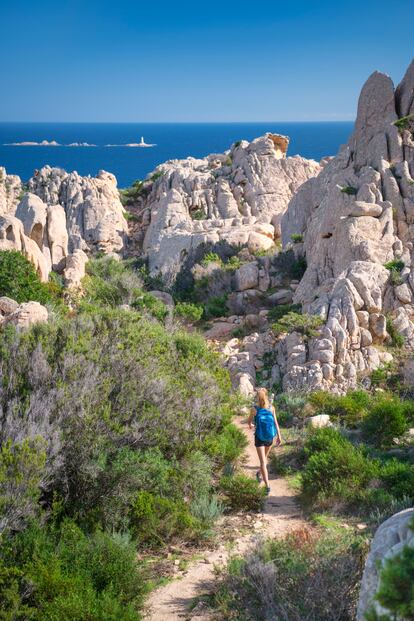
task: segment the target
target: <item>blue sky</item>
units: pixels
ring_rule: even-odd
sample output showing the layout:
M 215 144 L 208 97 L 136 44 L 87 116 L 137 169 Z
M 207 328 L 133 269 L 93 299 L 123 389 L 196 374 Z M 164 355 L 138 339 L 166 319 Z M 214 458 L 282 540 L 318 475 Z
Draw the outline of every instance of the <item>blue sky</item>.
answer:
M 389 0 L 305 1 L 210 1 L 177 2 L 117 0 L 0 0 L 0 57 L 2 61 L 0 107 L 0 121 L 192 121 L 349 120 L 354 118 L 359 90 L 372 70 L 379 69 L 391 75 L 397 83 L 414 55 L 411 19 L 413 0 L 402 0 L 393 5 Z

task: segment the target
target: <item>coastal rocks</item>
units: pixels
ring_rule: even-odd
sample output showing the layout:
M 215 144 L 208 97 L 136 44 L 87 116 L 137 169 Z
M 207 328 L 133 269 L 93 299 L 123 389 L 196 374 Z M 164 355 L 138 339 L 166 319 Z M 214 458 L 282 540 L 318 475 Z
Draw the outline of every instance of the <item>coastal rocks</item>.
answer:
M 298 156 L 285 158 L 288 141 L 286 137 L 267 134 L 249 143 L 244 140 L 234 144 L 227 153 L 210 155 L 203 159 L 172 160 L 160 165 L 144 183 L 137 210 L 140 215 L 140 226 L 137 234 L 142 244 L 142 248 L 148 259 L 150 273 L 154 275 L 160 273 L 168 284 L 172 284 L 182 268 L 190 270 L 196 259 L 197 251 L 201 246 L 213 250 L 218 244 L 224 247 L 245 246 L 252 252 L 266 251 L 274 247 L 274 241 L 280 234 L 280 219 L 290 199 L 299 186 L 311 177 L 317 175 L 322 168 L 315 162 Z
M 411 275 L 414 258 L 414 212 L 411 208 L 414 198 L 414 150 L 407 146 L 411 139 L 395 125 L 407 101 L 414 96 L 414 69 L 412 64 L 400 86 L 395 90 L 389 77 L 375 71 L 362 88 L 353 135 L 335 158 L 327 162 L 319 176 L 303 184 L 291 201 L 282 219 L 282 241 L 285 248 L 291 247 L 291 235 L 300 235 L 307 264 L 307 269 L 293 296 L 293 303 L 302 304 L 304 312 L 319 315 L 326 323 L 320 337 L 310 341 L 304 360 L 292 370 L 285 361 L 287 377 L 283 379 L 285 387 L 308 390 L 310 380 L 320 388 L 343 391 L 356 386 L 357 380 L 385 362 L 384 353 L 374 347 L 389 341 L 386 316 L 396 332 L 404 337 L 406 347 L 414 347 L 414 290 Z M 331 350 L 320 356 L 318 343 L 327 340 L 333 344 Z
M 321 415 L 317 415 L 310 417 L 305 421 L 308 426 L 312 428 L 321 428 L 329 426 L 333 425 L 332 424 L 330 420 L 330 416 L 326 414 L 319 414 Z
M 29 191 L 38 196 L 47 206 L 61 205 L 65 210 L 68 239 L 68 248 L 69 252 L 79 249 L 87 251 L 120 252 L 124 250 L 127 233 L 127 225 L 120 200 L 115 175 L 101 170 L 96 177 L 83 177 L 74 172 L 68 173 L 60 169 L 45 166 L 32 177 L 28 183 Z
M 12 213 L 18 203 L 20 195 L 22 191 L 22 184 L 20 178 L 16 175 L 8 175 L 4 167 L 0 167 L 0 215 Z
M 375 599 L 375 595 L 378 589 L 380 582 L 380 572 L 385 560 L 392 558 L 399 554 L 405 546 L 414 547 L 414 530 L 412 522 L 414 517 L 414 509 L 410 508 L 400 512 L 387 519 L 377 530 L 371 544 L 370 552 L 367 558 L 360 589 L 360 593 L 357 614 L 357 621 L 363 621 L 367 612 L 373 607 L 378 616 L 390 614 Z
M 33 264 L 39 276 L 42 281 L 47 281 L 50 268 L 47 259 L 35 241 L 25 235 L 23 224 L 18 218 L 8 215 L 0 216 L 0 250 L 16 250 L 22 252 Z

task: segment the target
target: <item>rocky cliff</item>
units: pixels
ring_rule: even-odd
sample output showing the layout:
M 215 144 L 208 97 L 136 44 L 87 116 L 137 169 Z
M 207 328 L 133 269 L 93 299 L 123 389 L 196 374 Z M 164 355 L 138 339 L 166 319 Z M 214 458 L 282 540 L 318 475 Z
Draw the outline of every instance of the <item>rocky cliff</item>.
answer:
M 286 157 L 289 139 L 279 135 L 267 134 L 251 142 L 241 141 L 235 144 L 225 154 L 214 154 L 202 159 L 173 160 L 160 165 L 144 184 L 139 209 L 141 225 L 137 236 L 148 259 L 150 272 L 154 275 L 160 273 L 168 284 L 172 283 L 181 269 L 201 245 L 212 247 L 216 244 L 222 243 L 232 246 L 246 246 L 252 251 L 267 250 L 273 247 L 275 238 L 280 237 L 280 221 L 290 199 L 303 183 L 320 172 L 321 167 L 317 162 L 299 157 Z
M 289 245 L 292 234 L 303 235 L 303 249 L 307 262 L 307 269 L 295 293 L 294 302 L 302 304 L 305 311 L 319 315 L 326 323 L 320 338 L 311 340 L 306 346 L 300 345 L 302 352 L 300 363 L 291 365 L 284 379 L 285 388 L 297 389 L 313 387 L 330 388 L 334 384 L 343 390 L 355 386 L 357 380 L 391 356 L 375 348 L 390 339 L 386 325 L 403 335 L 407 346 L 414 346 L 414 266 L 413 262 L 414 212 L 414 63 L 412 63 L 396 89 L 390 78 L 382 73 L 374 72 L 362 88 L 354 130 L 348 142 L 324 168 L 320 175 L 303 184 L 291 201 L 282 220 L 282 239 L 285 246 Z

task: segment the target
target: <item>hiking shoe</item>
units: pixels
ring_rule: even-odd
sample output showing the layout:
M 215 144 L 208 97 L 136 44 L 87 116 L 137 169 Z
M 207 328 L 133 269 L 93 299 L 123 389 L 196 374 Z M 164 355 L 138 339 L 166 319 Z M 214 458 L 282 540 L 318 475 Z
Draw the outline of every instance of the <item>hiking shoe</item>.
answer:
M 271 489 L 270 487 L 266 487 L 265 490 L 265 494 L 268 496 L 270 493 Z
M 259 484 L 261 481 L 261 475 L 259 469 L 256 473 L 256 479 L 258 482 Z

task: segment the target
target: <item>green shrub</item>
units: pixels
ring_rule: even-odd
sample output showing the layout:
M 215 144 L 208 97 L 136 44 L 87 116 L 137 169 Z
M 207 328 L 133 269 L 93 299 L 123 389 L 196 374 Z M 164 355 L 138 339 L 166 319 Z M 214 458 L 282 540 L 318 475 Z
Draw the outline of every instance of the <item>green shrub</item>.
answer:
M 305 453 L 307 457 L 307 462 L 303 470 L 301 479 L 302 497 L 307 504 L 314 506 L 332 507 L 338 504 L 346 505 L 358 503 L 358 497 L 365 489 L 378 473 L 378 467 L 376 463 L 365 456 L 361 449 L 356 448 L 336 431 L 330 428 L 325 428 L 311 432 L 305 444 Z
M 138 309 L 146 310 L 154 317 L 161 322 L 164 322 L 169 313 L 169 310 L 166 304 L 161 300 L 154 296 L 149 293 L 142 293 L 136 297 L 132 303 L 133 308 Z
M 306 314 L 300 314 L 296 312 L 289 312 L 282 316 L 277 322 L 272 324 L 272 330 L 276 336 L 286 332 L 290 333 L 295 331 L 305 336 L 310 337 L 317 336 L 318 330 L 324 323 L 322 319 L 318 316 Z
M 208 320 L 214 318 L 224 316 L 227 314 L 228 310 L 227 305 L 227 301 L 228 295 L 224 293 L 224 295 L 212 297 L 205 303 L 204 308 L 204 318 Z
M 174 313 L 178 316 L 190 321 L 195 322 L 199 321 L 202 316 L 204 311 L 202 306 L 197 304 L 186 302 L 178 302 L 175 306 Z
M 398 129 L 402 131 L 402 130 L 409 129 L 413 130 L 414 124 L 414 115 L 412 114 L 401 117 L 392 123 L 398 128 Z
M 54 296 L 52 295 L 53 287 L 46 283 L 41 282 L 40 278 L 31 262 L 17 250 L 4 250 L 0 252 L 0 296 L 7 296 L 20 303 L 31 301 L 36 301 L 45 304 L 53 302 Z
M 391 341 L 392 346 L 399 348 L 403 347 L 405 342 L 404 336 L 397 331 L 393 323 L 392 318 L 388 315 L 386 319 L 386 329 Z
M 349 427 L 357 427 L 361 422 L 369 409 L 372 400 L 368 392 L 361 390 L 347 392 L 347 395 L 336 395 L 323 391 L 316 391 L 308 396 L 309 403 L 315 408 L 316 413 L 324 413 L 341 422 L 345 422 Z
M 165 173 L 166 172 L 161 169 L 162 170 L 157 171 L 153 174 L 151 175 L 150 180 L 150 181 L 154 182 L 164 176 Z
M 40 487 L 45 475 L 45 463 L 46 459 L 45 444 L 40 437 L 33 440 L 26 439 L 19 442 L 13 442 L 7 439 L 0 448 L 0 538 L 3 531 L 11 529 L 15 530 L 21 528 L 28 519 L 35 516 L 39 512 L 38 502 L 40 495 Z
M 293 243 L 299 243 L 303 242 L 303 234 L 302 234 L 295 233 L 291 235 L 291 239 Z
M 265 496 L 265 492 L 264 488 L 260 487 L 256 480 L 248 476 L 241 474 L 237 474 L 233 476 L 224 476 L 220 481 L 220 489 L 223 494 L 226 505 L 233 510 L 259 511 L 262 507 Z
M 276 322 L 289 313 L 292 312 L 300 314 L 301 312 L 301 304 L 280 304 L 270 309 L 268 313 L 268 320 L 271 322 Z
M 205 439 L 204 444 L 204 448 L 212 458 L 216 461 L 218 465 L 222 466 L 228 463 L 234 463 L 240 456 L 242 454 L 248 443 L 245 433 L 235 425 L 231 423 L 226 425 L 220 433 L 212 434 Z
M 306 271 L 307 265 L 305 257 L 296 257 L 292 249 L 283 252 L 279 252 L 272 261 L 272 265 L 274 268 L 276 273 L 279 273 L 287 279 L 295 279 L 300 280 Z
M 132 203 L 138 199 L 142 192 L 143 188 L 143 183 L 141 180 L 137 180 L 128 188 L 119 190 L 120 198 L 121 201 L 124 206 Z
M 211 526 L 223 513 L 224 509 L 222 504 L 216 495 L 203 494 L 197 497 L 190 505 L 191 514 L 205 526 Z
M 391 272 L 400 272 L 404 269 L 405 265 L 404 261 L 403 261 L 399 259 L 394 259 L 385 264 L 384 265 L 385 268 Z
M 392 621 L 395 619 L 407 620 L 408 621 L 414 619 L 414 549 L 406 545 L 400 553 L 390 559 L 386 559 L 380 573 L 379 588 L 375 596 L 380 605 L 390 611 L 390 615 L 387 614 L 378 616 L 374 610 L 370 611 L 366 616 L 366 621 Z
M 123 304 L 131 304 L 138 295 L 142 295 L 142 289 L 143 283 L 141 278 L 137 271 L 133 269 L 131 262 L 124 262 L 118 261 L 110 257 L 102 257 L 102 258 L 90 260 L 86 266 L 86 275 L 82 282 L 85 296 L 85 300 L 89 303 L 114 307 Z
M 356 195 L 358 191 L 357 188 L 348 185 L 340 188 L 341 192 L 350 195 Z
M 132 621 L 139 618 L 138 609 L 142 605 L 143 591 L 142 574 L 137 564 L 135 545 L 124 536 L 100 532 L 87 536 L 71 521 L 65 520 L 59 528 L 55 526 L 44 527 L 34 524 L 14 539 L 13 545 L 3 546 L 3 561 L 9 573 L 14 572 L 21 596 L 18 608 L 10 619 L 30 618 L 36 621 L 76 621 L 110 619 L 117 621 Z
M 316 533 L 303 529 L 294 532 L 283 539 L 269 540 L 261 543 L 244 558 L 235 558 L 229 563 L 227 574 L 219 585 L 214 601 L 214 606 L 222 615 L 218 618 L 251 621 L 283 620 L 291 621 L 351 621 L 355 618 L 359 589 L 366 550 L 366 541 L 350 532 L 338 529 Z
M 363 422 L 362 428 L 364 433 L 368 440 L 377 446 L 382 447 L 390 446 L 393 442 L 394 438 L 401 438 L 408 430 L 408 422 L 405 413 L 404 407 L 400 401 L 389 397 L 381 399 L 370 409 Z
M 395 459 L 391 459 L 382 465 L 380 470 L 379 477 L 385 490 L 391 494 L 395 498 L 400 500 L 406 497 L 414 499 L 414 465 L 403 463 Z
M 211 263 L 217 263 L 220 265 L 222 264 L 222 260 L 220 256 L 215 252 L 209 252 L 204 255 L 204 256 L 201 262 L 201 265 L 205 267 Z
M 178 538 L 190 539 L 195 537 L 200 525 L 197 519 L 191 515 L 188 505 L 183 500 L 173 500 L 156 495 L 146 491 L 140 491 L 136 496 L 132 504 L 130 522 L 134 534 L 138 542 L 149 547 L 158 547 Z

